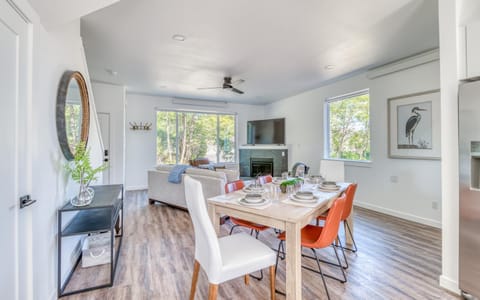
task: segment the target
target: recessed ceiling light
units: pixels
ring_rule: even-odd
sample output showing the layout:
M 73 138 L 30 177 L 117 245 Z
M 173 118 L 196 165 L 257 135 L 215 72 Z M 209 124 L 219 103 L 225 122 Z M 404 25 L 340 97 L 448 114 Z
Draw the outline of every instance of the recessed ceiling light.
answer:
M 104 70 L 112 76 L 117 76 L 118 74 L 118 72 L 111 69 L 106 69 Z
M 324 69 L 325 68 L 327 70 L 331 70 L 335 68 L 335 66 L 333 65 L 325 65 Z
M 187 38 L 183 35 L 179 34 L 174 34 L 172 37 L 173 40 L 180 41 L 185 41 L 186 39 Z

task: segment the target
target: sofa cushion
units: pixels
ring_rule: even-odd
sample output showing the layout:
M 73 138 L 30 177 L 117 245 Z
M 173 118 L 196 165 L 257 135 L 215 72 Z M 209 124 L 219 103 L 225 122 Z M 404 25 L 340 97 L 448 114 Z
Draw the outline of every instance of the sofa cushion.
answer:
M 186 174 L 194 175 L 209 176 L 226 180 L 226 174 L 224 173 L 214 171 L 206 169 L 194 168 L 190 168 L 186 170 Z
M 239 180 L 239 173 L 237 170 L 227 169 L 217 169 L 217 172 L 225 173 L 227 177 L 227 182 L 232 182 L 238 180 Z
M 157 170 L 162 171 L 170 172 L 173 168 L 176 165 L 172 164 L 159 164 L 161 165 L 157 165 L 156 168 Z

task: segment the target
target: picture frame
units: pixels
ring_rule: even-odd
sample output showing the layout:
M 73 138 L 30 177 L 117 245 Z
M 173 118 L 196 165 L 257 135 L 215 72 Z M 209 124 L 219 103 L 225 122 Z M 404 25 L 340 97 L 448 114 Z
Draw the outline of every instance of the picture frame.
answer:
M 394 97 L 388 99 L 388 132 L 389 158 L 438 160 L 441 156 L 440 115 L 440 89 Z

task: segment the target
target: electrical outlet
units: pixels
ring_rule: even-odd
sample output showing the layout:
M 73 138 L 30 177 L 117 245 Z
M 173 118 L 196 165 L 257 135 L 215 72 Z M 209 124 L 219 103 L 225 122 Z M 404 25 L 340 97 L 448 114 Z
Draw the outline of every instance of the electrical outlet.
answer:
M 393 175 L 391 176 L 390 177 L 390 181 L 393 183 L 397 183 L 398 181 L 398 176 Z
M 438 202 L 436 201 L 432 201 L 432 209 L 437 210 L 438 208 Z

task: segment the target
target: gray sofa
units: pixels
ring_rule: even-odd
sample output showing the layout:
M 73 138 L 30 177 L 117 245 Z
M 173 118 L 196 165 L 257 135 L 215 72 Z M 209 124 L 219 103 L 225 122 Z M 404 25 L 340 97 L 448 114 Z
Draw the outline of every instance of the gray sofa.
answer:
M 182 176 L 182 181 L 180 184 L 176 184 L 168 182 L 168 176 L 174 165 L 160 165 L 153 169 L 148 171 L 148 193 L 149 203 L 153 205 L 156 201 L 184 209 L 187 209 L 184 190 L 183 178 L 186 174 L 201 182 L 205 199 L 225 193 L 224 188 L 226 183 L 238 179 L 238 171 L 230 169 L 220 169 L 216 171 L 206 169 L 194 168 L 188 168 Z

